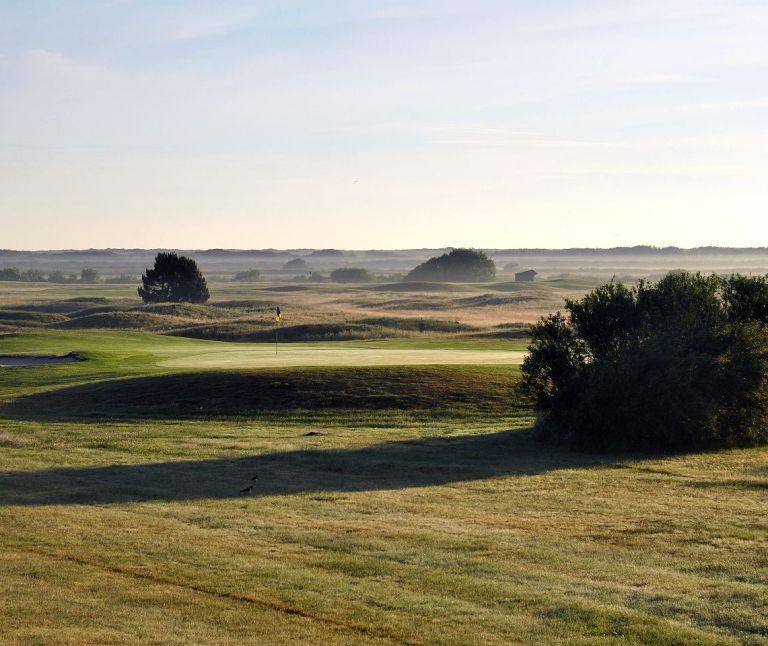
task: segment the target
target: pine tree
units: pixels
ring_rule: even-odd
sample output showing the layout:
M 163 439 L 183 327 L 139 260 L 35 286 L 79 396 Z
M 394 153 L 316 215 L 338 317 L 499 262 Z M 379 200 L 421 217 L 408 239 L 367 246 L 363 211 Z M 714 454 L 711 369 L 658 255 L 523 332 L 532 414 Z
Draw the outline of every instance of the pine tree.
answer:
M 173 253 L 161 253 L 156 254 L 154 269 L 147 269 L 142 278 L 143 286 L 138 288 L 138 293 L 145 303 L 164 302 L 180 302 L 203 303 L 209 299 L 209 293 L 206 282 L 197 265 L 193 259 Z

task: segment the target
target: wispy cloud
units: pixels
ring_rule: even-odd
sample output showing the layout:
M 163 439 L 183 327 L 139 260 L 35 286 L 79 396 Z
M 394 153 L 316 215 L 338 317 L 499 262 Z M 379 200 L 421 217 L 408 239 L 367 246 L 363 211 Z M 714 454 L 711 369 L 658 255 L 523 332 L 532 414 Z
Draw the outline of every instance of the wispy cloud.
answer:
M 164 23 L 163 31 L 158 35 L 160 40 L 173 43 L 193 41 L 224 36 L 245 29 L 254 23 L 262 13 L 254 8 L 241 8 L 239 9 L 216 9 L 205 11 L 184 11 L 168 16 Z
M 502 128 L 493 128 L 466 126 L 429 126 L 424 131 L 434 136 L 429 140 L 433 143 L 443 145 L 506 147 L 535 147 L 558 148 L 614 148 L 619 145 L 611 142 L 594 141 L 544 136 L 542 133 Z
M 429 133 L 459 135 L 472 135 L 494 137 L 538 137 L 539 133 L 527 131 L 504 128 L 481 127 L 475 126 L 442 125 L 438 126 L 428 126 L 424 130 Z
M 400 3 L 375 9 L 368 14 L 369 19 L 376 20 L 400 20 L 426 18 L 438 16 L 444 16 L 454 14 L 459 12 L 458 8 L 449 6 L 449 3 L 443 3 L 438 6 L 429 6 L 422 3 Z
M 626 3 L 600 2 L 594 3 L 591 11 L 585 11 L 582 6 L 574 5 L 574 11 L 563 10 L 562 4 L 557 11 L 550 11 L 551 20 L 541 22 L 536 29 L 542 33 L 562 35 L 570 33 L 613 30 L 642 26 L 657 27 L 661 23 L 666 23 L 704 19 L 718 20 L 733 13 L 735 7 L 716 2 L 703 2 L 699 0 L 676 0 L 672 2 L 668 0 L 647 0 L 641 3 Z
M 728 101 L 710 102 L 706 102 L 698 104 L 691 104 L 676 108 L 681 111 L 696 112 L 724 112 L 768 109 L 768 98 L 759 98 L 755 99 L 751 99 Z
M 25 2 L 0 2 L 0 204 L 3 212 L 19 214 L 16 239 L 36 240 L 67 213 L 83 222 L 71 244 L 119 243 L 113 228 L 139 219 L 165 213 L 169 237 L 193 223 L 209 241 L 211 221 L 233 214 L 214 244 L 232 244 L 231 234 L 253 226 L 260 244 L 291 244 L 282 231 L 328 232 L 327 246 L 356 244 L 346 234 L 371 235 L 357 224 L 362 213 L 398 238 L 393 245 L 430 244 L 436 218 L 454 239 L 472 243 L 471 231 L 529 233 L 545 245 L 579 213 L 579 234 L 599 245 L 600 218 L 615 223 L 619 212 L 629 239 L 657 213 L 659 228 L 724 242 L 747 228 L 741 212 L 763 218 L 767 201 L 768 3 L 758 0 L 650 0 L 638 2 L 550 0 L 376 0 L 366 3 L 347 0 L 70 0 L 44 3 L 34 12 Z M 511 227 L 510 213 L 532 214 L 531 227 Z M 280 224 L 270 241 L 260 235 L 266 219 Z M 349 175 L 365 179 L 349 194 Z M 32 232 L 28 221 L 44 223 Z

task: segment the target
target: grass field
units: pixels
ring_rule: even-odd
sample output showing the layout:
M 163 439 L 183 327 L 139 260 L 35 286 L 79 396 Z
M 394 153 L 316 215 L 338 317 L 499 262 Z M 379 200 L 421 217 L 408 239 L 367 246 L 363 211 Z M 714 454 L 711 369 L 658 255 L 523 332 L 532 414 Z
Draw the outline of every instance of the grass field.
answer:
M 88 360 L 63 365 L 0 370 L 0 643 L 358 643 L 763 644 L 768 638 L 768 450 L 754 449 L 692 455 L 621 456 L 574 453 L 538 443 L 532 435 L 532 413 L 515 389 L 522 341 L 449 334 L 315 344 L 289 344 L 277 357 L 298 365 L 273 364 L 274 346 L 226 343 L 127 330 L 64 330 L 31 326 L 0 338 L 0 354 L 84 354 Z M 13 311 L 25 311 L 38 295 L 17 293 Z M 259 475 L 251 495 L 238 493 Z

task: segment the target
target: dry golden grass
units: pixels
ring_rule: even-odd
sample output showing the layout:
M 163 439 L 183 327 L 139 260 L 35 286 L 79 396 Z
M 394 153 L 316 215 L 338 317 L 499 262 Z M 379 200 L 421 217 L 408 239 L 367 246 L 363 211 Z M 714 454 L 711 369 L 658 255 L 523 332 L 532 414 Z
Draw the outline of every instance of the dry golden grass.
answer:
M 6 423 L 4 432 L 29 438 L 33 444 L 3 452 L 0 494 L 2 623 L 5 641 L 219 643 L 266 641 L 273 643 L 610 643 L 619 637 L 630 643 L 764 643 L 766 634 L 768 452 L 756 450 L 661 458 L 620 458 L 569 453 L 537 445 L 523 430 L 526 421 L 418 421 L 398 413 L 362 414 L 321 418 L 297 416 L 249 422 L 173 422 L 56 424 Z M 257 471 L 256 496 L 236 494 Z
M 768 634 L 768 449 L 671 456 L 618 456 L 575 453 L 540 444 L 532 438 L 530 413 L 514 396 L 509 368 L 335 368 L 263 373 L 271 387 L 311 393 L 315 409 L 305 410 L 288 396 L 284 407 L 246 407 L 259 397 L 238 398 L 256 382 L 262 394 L 269 389 L 244 373 L 204 372 L 191 375 L 158 363 L 218 344 L 143 333 L 95 331 L 31 332 L 0 340 L 0 352 L 85 353 L 89 361 L 0 372 L 0 643 L 153 643 L 470 644 L 765 644 Z M 341 308 L 342 291 L 324 288 L 314 292 L 274 293 L 288 315 L 319 321 L 383 312 L 367 304 Z M 453 338 L 402 339 L 365 344 L 367 348 L 474 347 L 478 354 L 496 344 Z M 227 299 L 262 298 L 253 286 L 221 288 Z M 366 407 L 353 405 L 356 392 L 377 400 Z M 97 288 L 91 295 L 124 295 L 121 288 Z M 253 495 L 238 494 L 258 472 Z M 341 390 L 347 409 L 334 408 Z M 524 316 L 517 309 L 504 322 Z M 452 291 L 449 298 L 472 297 Z

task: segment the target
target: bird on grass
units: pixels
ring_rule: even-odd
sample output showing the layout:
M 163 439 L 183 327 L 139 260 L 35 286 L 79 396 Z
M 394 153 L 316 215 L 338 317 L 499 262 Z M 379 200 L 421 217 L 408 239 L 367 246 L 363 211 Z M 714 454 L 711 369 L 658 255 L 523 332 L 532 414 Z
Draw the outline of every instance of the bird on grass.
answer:
M 239 491 L 240 494 L 252 494 L 254 487 L 252 483 L 251 485 Z M 251 482 L 254 483 L 257 479 L 258 481 L 259 477 L 258 474 L 256 474 L 250 478 Z

